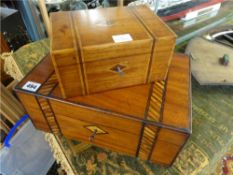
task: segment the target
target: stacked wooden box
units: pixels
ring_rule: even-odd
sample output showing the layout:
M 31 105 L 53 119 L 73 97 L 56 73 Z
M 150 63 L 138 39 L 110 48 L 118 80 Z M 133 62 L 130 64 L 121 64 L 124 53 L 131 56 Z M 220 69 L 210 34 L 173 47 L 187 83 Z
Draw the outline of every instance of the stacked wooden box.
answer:
M 66 12 L 62 12 L 51 14 L 52 31 L 51 48 L 52 58 L 56 73 L 58 77 L 62 92 L 63 97 L 71 97 L 77 95 L 82 95 L 119 88 L 135 85 L 148 83 L 160 80 L 165 80 L 172 56 L 176 36 L 165 24 L 146 7 L 140 6 L 141 7 L 125 8 L 127 7 L 93 10 L 89 10 Z
M 59 12 L 51 15 L 52 32 L 51 45 L 51 56 L 48 56 L 21 81 L 16 88 L 17 93 L 35 125 L 39 129 L 57 134 L 63 134 L 67 137 L 111 149 L 115 151 L 124 153 L 157 163 L 168 165 L 172 163 L 191 133 L 190 88 L 190 79 L 189 60 L 183 55 L 173 55 L 173 50 L 175 43 L 175 34 L 156 16 L 145 6 L 137 7 L 122 7 L 93 10 L 85 10 L 69 12 Z

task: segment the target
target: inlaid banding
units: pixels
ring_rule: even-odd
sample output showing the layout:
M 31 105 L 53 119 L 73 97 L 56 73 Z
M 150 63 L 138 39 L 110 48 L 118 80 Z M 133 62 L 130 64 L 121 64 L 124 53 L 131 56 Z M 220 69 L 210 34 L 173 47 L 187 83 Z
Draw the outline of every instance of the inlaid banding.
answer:
M 44 95 L 48 95 L 53 89 L 57 84 L 58 82 L 57 78 L 55 73 L 53 73 L 49 78 L 43 85 L 40 89 L 39 92 L 40 94 Z
M 165 89 L 165 82 L 163 81 L 159 81 L 154 83 L 151 96 L 150 99 L 149 106 L 146 118 L 148 120 L 159 122 L 162 118 L 162 109 L 164 101 Z M 143 130 L 141 142 L 140 147 L 138 154 L 138 155 L 141 159 L 148 160 L 149 158 L 154 145 L 155 139 L 156 139 L 158 134 L 159 128 L 154 126 L 149 125 L 145 125 Z
M 153 90 L 151 95 L 150 104 L 149 106 L 147 120 L 158 121 L 156 122 L 160 121 L 162 114 L 162 107 L 164 99 L 165 89 L 165 82 L 163 81 L 159 81 L 154 83 Z
M 151 151 L 151 150 L 153 146 L 154 138 L 156 138 L 157 134 L 158 128 L 157 128 L 153 126 L 148 125 L 144 127 L 143 136 L 141 141 L 140 150 L 138 156 L 142 159 L 147 160 Z
M 54 134 L 58 134 L 60 133 L 60 129 L 57 123 L 55 116 L 47 99 L 40 97 L 38 97 L 38 102 L 45 117 L 51 129 Z

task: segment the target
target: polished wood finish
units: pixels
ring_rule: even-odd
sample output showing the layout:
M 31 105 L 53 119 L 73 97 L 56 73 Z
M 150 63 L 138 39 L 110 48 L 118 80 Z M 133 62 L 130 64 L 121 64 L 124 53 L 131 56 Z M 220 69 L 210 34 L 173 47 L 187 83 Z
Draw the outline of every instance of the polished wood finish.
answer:
M 166 77 L 173 53 L 174 47 L 175 47 L 176 35 L 158 16 L 154 15 L 154 13 L 145 6 L 136 6 L 133 10 L 134 13 L 140 20 L 143 23 L 154 39 L 154 46 L 152 51 L 152 55 L 151 64 L 148 77 L 148 82 L 156 81 L 160 80 L 164 80 Z
M 143 119 L 145 114 L 145 110 L 147 106 L 147 102 L 150 92 L 151 84 L 148 84 L 144 85 L 136 86 L 125 88 L 124 89 L 124 90 L 120 89 L 108 91 L 102 93 L 98 93 L 90 95 L 84 96 L 79 96 L 71 98 L 69 98 L 70 101 L 77 102 L 91 106 L 94 106 L 98 108 L 107 109 L 110 111 L 114 111 L 121 114 L 133 116 L 136 118 Z M 54 91 L 54 96 L 57 96 L 59 92 L 59 87 L 57 87 Z
M 180 150 L 182 146 L 186 141 L 189 135 L 188 133 L 175 132 L 175 131 L 170 130 L 162 128 L 158 133 L 158 136 L 155 144 L 153 148 L 152 153 L 150 158 L 153 162 L 162 164 L 166 165 L 171 163 L 174 159 Z
M 191 90 L 190 68 L 189 63 L 190 60 L 184 55 L 176 55 L 174 56 L 174 60 L 173 62 L 177 60 L 183 60 L 181 61 L 177 61 L 170 69 L 167 83 L 165 99 L 164 104 L 163 119 L 163 123 L 177 127 L 185 128 L 189 128 L 190 126 L 190 120 L 187 120 L 187 116 L 189 116 L 191 112 L 190 100 Z M 176 114 L 176 117 L 174 117 L 174 114 Z
M 147 72 L 145 71 L 147 68 L 149 64 L 149 60 L 150 54 L 146 54 L 144 55 L 131 56 L 122 58 L 117 58 L 113 60 L 109 60 L 109 59 L 101 61 L 97 61 L 89 63 L 89 62 L 85 64 L 86 66 L 86 75 L 87 79 L 86 80 L 89 91 L 87 92 L 90 93 L 99 92 L 105 90 L 113 89 L 116 87 L 120 88 L 122 87 L 126 87 L 134 85 L 145 84 L 146 82 Z M 122 75 L 118 75 L 120 74 L 115 70 L 116 65 L 118 65 L 122 66 Z
M 134 134 L 127 132 L 122 131 L 111 127 L 107 127 L 103 125 L 106 123 L 100 124 L 96 124 L 92 122 L 88 122 L 67 117 L 68 116 L 57 115 L 58 122 L 60 123 L 60 126 L 63 134 L 68 137 L 71 138 L 84 141 L 84 142 L 91 143 L 101 146 L 101 147 L 110 148 L 115 151 L 121 152 L 134 156 L 137 148 L 137 144 L 139 139 L 139 134 Z M 90 141 L 90 137 L 92 134 L 92 132 L 86 128 L 84 128 L 88 126 L 95 126 L 106 132 L 107 133 L 100 134 L 96 134 L 96 135 L 92 141 Z
M 107 126 L 113 128 L 138 135 L 140 134 L 141 125 L 139 122 L 124 118 L 120 118 L 110 113 L 99 112 L 95 110 L 86 108 L 80 107 L 76 105 L 64 104 L 63 102 L 59 102 L 51 100 L 50 103 L 55 115 L 61 115 L 65 116 L 69 118 L 86 121 L 94 124 Z
M 94 144 L 98 146 L 108 148 L 118 152 L 122 152 L 146 160 L 165 165 L 170 165 L 174 160 L 191 133 L 191 127 L 190 76 L 189 59 L 183 55 L 175 54 L 166 80 L 156 82 L 151 84 L 141 85 L 108 91 L 85 96 L 78 96 L 66 99 L 62 99 L 62 94 L 56 78 L 52 63 L 48 56 L 17 85 L 16 92 L 21 100 L 34 123 L 37 128 L 47 132 L 62 133 L 67 137 L 85 142 Z M 22 89 L 22 86 L 28 81 L 35 81 L 42 84 L 41 88 L 36 92 L 30 92 Z
M 29 114 L 31 119 L 32 119 L 33 123 L 35 126 L 37 128 L 46 132 L 51 132 L 51 131 L 47 122 L 39 105 L 35 97 L 29 94 L 19 93 L 17 94 L 25 108 L 27 113 Z
M 74 97 L 78 95 L 85 95 L 103 91 L 136 85 L 143 84 L 166 79 L 168 69 L 173 51 L 176 36 L 166 25 L 145 6 L 138 7 L 119 7 L 102 9 L 74 11 L 70 12 L 59 12 L 51 14 L 52 37 L 51 38 L 51 52 L 53 63 L 59 82 L 63 98 Z M 125 42 L 114 42 L 113 35 L 129 34 L 133 40 Z

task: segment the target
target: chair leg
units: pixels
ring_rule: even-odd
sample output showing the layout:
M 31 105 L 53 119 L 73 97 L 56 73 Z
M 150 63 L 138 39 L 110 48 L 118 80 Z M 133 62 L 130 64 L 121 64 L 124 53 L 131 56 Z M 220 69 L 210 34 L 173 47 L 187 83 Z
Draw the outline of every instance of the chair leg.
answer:
M 1 90 L 1 98 L 0 103 L 1 107 L 0 111 L 2 115 L 4 115 L 7 119 L 8 120 L 13 124 L 18 121 L 23 114 L 25 114 L 24 108 L 23 107 L 13 95 L 7 90 L 5 86 L 1 84 L 0 86 Z
M 45 0 L 38 0 L 38 4 L 40 9 L 43 20 L 45 24 L 46 29 L 49 39 L 51 35 L 51 27 L 49 18 L 47 10 L 45 4 Z

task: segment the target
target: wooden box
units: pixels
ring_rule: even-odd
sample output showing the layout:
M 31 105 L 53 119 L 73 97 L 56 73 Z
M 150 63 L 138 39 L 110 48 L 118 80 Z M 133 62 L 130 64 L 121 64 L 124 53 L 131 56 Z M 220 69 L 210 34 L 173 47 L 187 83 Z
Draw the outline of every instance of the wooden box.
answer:
M 189 60 L 186 56 L 180 55 L 175 55 L 166 81 L 157 81 L 154 83 L 129 87 L 85 96 L 78 96 L 66 99 L 62 98 L 59 86 L 53 66 L 49 56 L 44 59 L 17 85 L 15 90 L 17 94 L 31 118 L 36 128 L 47 132 L 51 132 L 57 134 L 62 134 L 67 137 L 85 142 L 94 144 L 98 146 L 107 148 L 146 160 L 150 160 L 155 163 L 170 165 L 174 160 L 191 133 L 190 71 L 189 66 Z
M 53 63 L 64 98 L 88 94 L 135 85 L 144 84 L 151 82 L 165 80 L 172 56 L 176 36 L 165 23 L 160 20 L 159 17 L 155 16 L 151 10 L 144 6 L 136 7 L 121 7 L 101 9 L 73 11 L 71 12 L 61 12 L 51 13 L 51 24 L 52 28 L 51 45 L 51 52 Z

